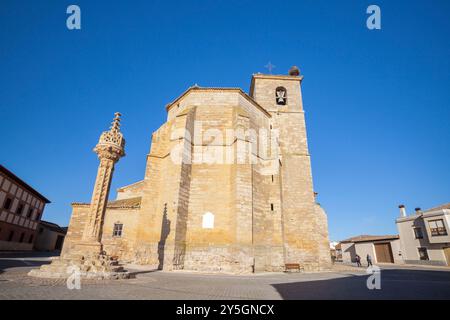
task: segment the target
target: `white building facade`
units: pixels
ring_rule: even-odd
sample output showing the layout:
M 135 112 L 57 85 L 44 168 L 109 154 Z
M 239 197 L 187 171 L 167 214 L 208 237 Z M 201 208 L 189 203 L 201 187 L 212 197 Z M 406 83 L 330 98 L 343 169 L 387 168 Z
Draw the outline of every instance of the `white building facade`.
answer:
M 370 235 L 360 235 L 362 236 L 353 237 L 340 242 L 342 255 L 342 261 L 345 263 L 355 263 L 357 254 L 361 259 L 361 264 L 367 266 L 367 256 L 369 255 L 373 264 L 380 263 L 395 263 L 399 264 L 403 263 L 401 253 L 399 235 L 393 235 L 378 236 Z
M 450 222 L 450 203 L 424 211 L 417 207 L 413 214 L 407 215 L 405 207 L 400 204 L 400 216 L 396 221 L 397 227 L 399 232 L 402 256 L 405 263 L 410 264 L 420 264 L 431 265 L 450 266 L 450 236 L 449 232 Z

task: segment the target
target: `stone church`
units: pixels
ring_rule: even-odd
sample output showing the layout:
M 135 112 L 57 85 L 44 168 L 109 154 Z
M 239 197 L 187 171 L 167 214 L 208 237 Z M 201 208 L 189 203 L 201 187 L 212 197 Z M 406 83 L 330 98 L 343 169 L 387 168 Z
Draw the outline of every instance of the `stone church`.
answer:
M 88 239 L 94 239 L 103 253 L 120 261 L 148 265 L 165 270 L 186 270 L 210 272 L 246 273 L 285 270 L 286 264 L 298 264 L 304 271 L 327 269 L 330 264 L 329 245 L 326 214 L 315 200 L 301 91 L 302 77 L 297 67 L 292 67 L 287 75 L 256 74 L 252 76 L 249 94 L 238 88 L 216 88 L 193 86 L 166 106 L 167 120 L 153 135 L 143 180 L 118 189 L 116 200 L 107 202 L 114 164 L 123 154 L 124 141 L 116 119 L 110 131 L 104 133 L 96 150 L 101 160 L 92 203 L 74 203 L 70 224 L 61 257 L 85 250 L 82 244 Z M 99 148 L 112 142 L 119 147 L 113 156 L 100 154 L 112 149 Z

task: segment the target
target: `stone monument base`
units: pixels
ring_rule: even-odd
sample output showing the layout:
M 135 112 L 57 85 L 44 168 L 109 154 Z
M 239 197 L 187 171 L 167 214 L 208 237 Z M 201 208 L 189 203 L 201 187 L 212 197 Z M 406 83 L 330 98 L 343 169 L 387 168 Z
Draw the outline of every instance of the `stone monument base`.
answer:
M 78 276 L 85 279 L 104 280 L 126 279 L 130 277 L 129 272 L 125 271 L 122 266 L 119 266 L 117 261 L 104 254 L 96 254 L 88 256 L 80 255 L 67 255 L 56 259 L 51 262 L 51 264 L 41 266 L 40 268 L 31 270 L 28 274 L 30 276 L 42 278 L 56 278 L 65 279 L 74 276 Z

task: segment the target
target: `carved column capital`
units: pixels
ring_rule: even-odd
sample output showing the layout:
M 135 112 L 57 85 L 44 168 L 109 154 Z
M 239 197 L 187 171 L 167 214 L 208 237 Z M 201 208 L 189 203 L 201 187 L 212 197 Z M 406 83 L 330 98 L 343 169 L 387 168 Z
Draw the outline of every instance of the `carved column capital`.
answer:
M 119 159 L 125 155 L 124 149 L 123 148 L 119 148 L 111 145 L 103 145 L 99 144 L 92 150 L 97 154 L 99 159 L 101 160 L 106 159 L 114 161 L 115 164 Z
M 96 146 L 93 151 L 98 154 L 99 159 L 108 159 L 112 160 L 116 162 L 125 155 L 124 149 L 125 147 L 125 140 L 122 133 L 120 131 L 120 118 L 121 114 L 117 112 L 111 126 L 109 131 L 106 131 L 102 133 Z

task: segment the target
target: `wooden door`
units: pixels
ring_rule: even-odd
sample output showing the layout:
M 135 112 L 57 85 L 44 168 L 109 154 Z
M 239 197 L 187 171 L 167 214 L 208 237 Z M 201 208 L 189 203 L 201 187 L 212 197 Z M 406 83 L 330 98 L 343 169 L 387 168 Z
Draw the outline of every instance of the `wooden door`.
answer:
M 450 247 L 447 247 L 443 249 L 444 251 L 445 256 L 447 261 L 447 266 L 450 266 Z
M 376 243 L 378 244 L 373 244 L 375 245 L 375 249 L 377 262 L 382 263 L 394 263 L 394 261 L 391 247 L 390 243 Z

